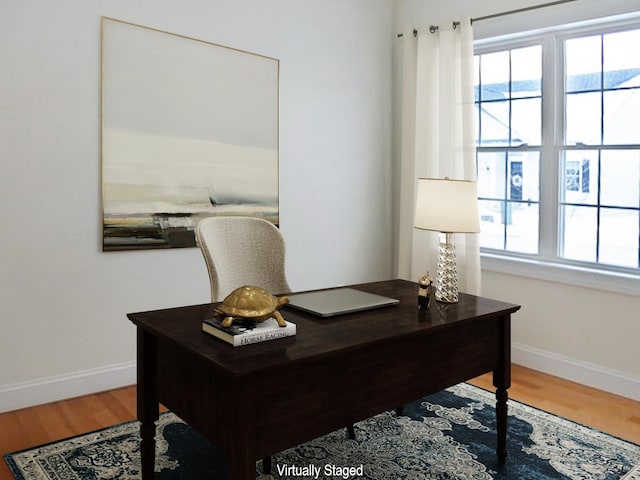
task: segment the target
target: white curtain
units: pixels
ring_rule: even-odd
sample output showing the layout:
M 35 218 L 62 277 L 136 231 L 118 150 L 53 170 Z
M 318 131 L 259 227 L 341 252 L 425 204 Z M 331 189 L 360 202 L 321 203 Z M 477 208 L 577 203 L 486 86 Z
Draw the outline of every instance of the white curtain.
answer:
M 441 23 L 435 32 L 428 26 L 418 29 L 418 34 L 414 36 L 412 27 L 403 32 L 403 71 L 401 145 L 400 202 L 398 265 L 398 277 L 416 281 L 428 270 L 433 277 L 436 273 L 439 233 L 414 230 L 415 193 L 418 177 L 444 178 L 476 180 L 475 133 L 473 34 L 470 18 L 464 16 L 454 28 L 453 21 Z M 459 286 L 460 291 L 480 295 L 480 263 L 478 234 L 454 234 L 453 238 L 456 246 Z

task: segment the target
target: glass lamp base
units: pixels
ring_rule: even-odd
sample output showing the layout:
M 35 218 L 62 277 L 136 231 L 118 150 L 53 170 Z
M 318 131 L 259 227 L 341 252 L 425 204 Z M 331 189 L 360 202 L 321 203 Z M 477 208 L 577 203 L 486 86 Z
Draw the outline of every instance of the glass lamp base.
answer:
M 458 284 L 455 245 L 449 242 L 447 237 L 446 242 L 440 242 L 439 249 L 437 272 L 436 289 L 435 296 L 437 301 L 449 303 L 458 303 Z

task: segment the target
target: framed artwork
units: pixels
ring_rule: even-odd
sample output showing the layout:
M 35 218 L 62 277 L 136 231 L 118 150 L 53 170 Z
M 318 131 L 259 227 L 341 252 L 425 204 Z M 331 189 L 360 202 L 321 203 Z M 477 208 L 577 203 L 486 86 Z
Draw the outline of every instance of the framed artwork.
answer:
M 194 230 L 200 218 L 216 215 L 243 215 L 260 217 L 279 224 L 279 63 L 277 59 L 118 20 L 102 17 L 102 180 L 103 250 L 191 247 L 196 245 Z

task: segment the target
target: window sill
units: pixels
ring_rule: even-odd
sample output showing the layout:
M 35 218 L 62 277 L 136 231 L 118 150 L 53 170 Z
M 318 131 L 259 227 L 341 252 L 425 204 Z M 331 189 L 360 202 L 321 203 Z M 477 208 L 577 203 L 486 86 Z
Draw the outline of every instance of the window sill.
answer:
M 547 262 L 535 260 L 504 256 L 488 253 L 481 253 L 481 260 L 482 270 L 559 283 L 634 296 L 640 296 L 640 277 L 628 274 L 588 268 L 565 264 Z

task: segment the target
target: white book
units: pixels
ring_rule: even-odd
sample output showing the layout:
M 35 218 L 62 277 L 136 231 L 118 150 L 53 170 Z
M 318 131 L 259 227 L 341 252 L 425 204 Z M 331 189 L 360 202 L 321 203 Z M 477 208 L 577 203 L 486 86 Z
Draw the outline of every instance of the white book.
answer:
M 221 326 L 222 318 L 212 318 L 203 320 L 202 327 L 203 331 L 220 339 L 234 346 L 234 347 L 252 344 L 296 335 L 296 324 L 285 321 L 286 327 L 280 327 L 275 319 L 271 318 L 253 325 L 245 326 L 247 325 L 237 321 L 229 327 Z

